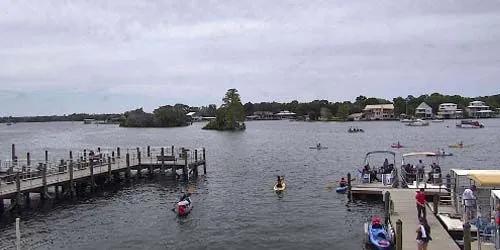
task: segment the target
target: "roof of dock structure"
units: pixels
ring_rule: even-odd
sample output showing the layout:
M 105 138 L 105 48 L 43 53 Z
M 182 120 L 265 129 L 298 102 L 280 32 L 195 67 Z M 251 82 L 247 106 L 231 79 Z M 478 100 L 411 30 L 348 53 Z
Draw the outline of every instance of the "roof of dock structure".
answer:
M 500 174 L 500 170 L 480 170 L 476 169 L 472 170 L 468 169 L 450 169 L 450 171 L 455 173 L 456 175 L 461 176 L 466 176 L 470 174 Z
M 500 172 L 493 173 L 487 172 L 485 173 L 472 173 L 467 175 L 470 179 L 474 180 L 476 185 L 479 186 L 496 187 L 500 187 Z

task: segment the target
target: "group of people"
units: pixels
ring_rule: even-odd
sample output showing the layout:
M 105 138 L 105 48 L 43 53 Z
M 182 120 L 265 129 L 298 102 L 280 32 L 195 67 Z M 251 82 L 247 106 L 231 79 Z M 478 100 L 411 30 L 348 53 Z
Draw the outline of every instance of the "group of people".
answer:
M 433 162 L 430 166 L 432 171 L 431 170 L 428 174 L 427 179 L 425 179 L 425 167 L 426 167 L 422 160 L 419 160 L 417 164 L 416 165 L 406 164 L 404 167 L 408 181 L 418 180 L 419 182 L 426 181 L 434 181 L 434 174 L 441 174 L 441 168 L 437 163 Z

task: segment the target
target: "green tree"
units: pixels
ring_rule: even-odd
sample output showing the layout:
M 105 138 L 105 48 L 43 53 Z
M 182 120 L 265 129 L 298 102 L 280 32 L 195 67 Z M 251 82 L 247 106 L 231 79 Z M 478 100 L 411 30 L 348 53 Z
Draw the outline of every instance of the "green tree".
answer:
M 241 102 L 240 95 L 236 89 L 229 89 L 226 93 L 223 99 L 222 98 L 223 103 L 219 109 L 217 110 L 216 119 L 208 123 L 203 129 L 228 130 L 244 130 L 245 128 L 244 119 L 245 121 L 245 109 Z

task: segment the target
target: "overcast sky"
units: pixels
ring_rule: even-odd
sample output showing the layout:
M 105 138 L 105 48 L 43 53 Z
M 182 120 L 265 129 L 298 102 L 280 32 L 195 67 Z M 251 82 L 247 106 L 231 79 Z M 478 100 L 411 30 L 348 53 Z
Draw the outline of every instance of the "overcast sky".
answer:
M 190 1 L 150 0 L 146 1 L 128 0 L 1 0 L 0 5 L 0 116 L 20 115 L 121 112 L 140 107 L 149 112 L 160 105 L 180 103 L 191 105 L 220 104 L 225 91 L 230 88 L 238 88 L 243 102 L 280 101 L 326 99 L 333 101 L 354 100 L 359 94 L 387 98 L 436 92 L 469 96 L 500 94 L 500 0 L 350 0 L 300 1 L 254 0 L 224 1 L 208 0 Z

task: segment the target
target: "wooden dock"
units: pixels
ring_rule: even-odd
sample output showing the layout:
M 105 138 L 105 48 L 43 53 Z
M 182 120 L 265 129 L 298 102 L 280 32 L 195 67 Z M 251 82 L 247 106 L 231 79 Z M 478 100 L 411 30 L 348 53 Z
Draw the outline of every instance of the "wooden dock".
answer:
M 403 221 L 402 232 L 402 239 L 403 249 L 408 249 L 416 247 L 416 230 L 418 223 L 417 213 L 415 199 L 415 190 L 411 189 L 392 189 L 390 192 L 390 196 L 393 203 L 393 212 L 390 217 L 394 227 L 397 220 Z M 456 243 L 431 211 L 429 205 L 426 210 L 426 216 L 428 223 L 431 228 L 431 234 L 432 240 L 429 244 L 429 248 L 434 249 L 445 249 L 449 250 L 456 249 L 460 249 Z
M 116 180 L 131 179 L 133 169 L 137 172 L 136 176 L 141 177 L 145 169 L 152 176 L 155 172 L 165 174 L 168 169 L 174 178 L 183 177 L 184 180 L 198 176 L 198 166 L 203 166 L 203 170 L 206 175 L 206 167 L 205 148 L 196 149 L 192 150 L 181 148 L 176 152 L 173 146 L 167 148 L 163 147 L 151 148 L 149 145 L 146 149 L 136 148 L 128 151 L 122 158 L 119 147 L 109 153 L 102 153 L 99 147 L 96 151 L 85 150 L 77 159 L 73 159 L 73 152 L 69 151 L 69 160 L 62 159 L 58 162 L 48 162 L 48 152 L 45 150 L 45 160 L 40 162 L 31 161 L 29 152 L 26 161 L 21 161 L 15 154 L 15 146 L 12 145 L 12 161 L 2 161 L 0 168 L 0 214 L 5 211 L 4 199 L 11 199 L 10 206 L 6 210 L 14 210 L 22 207 L 24 202 L 29 204 L 29 193 L 39 193 L 42 200 L 54 198 L 58 199 L 67 196 L 76 198 L 79 189 L 90 187 L 91 193 L 97 187 Z M 54 195 L 48 192 L 49 187 L 54 187 Z M 176 170 L 182 170 L 182 174 L 178 174 Z

